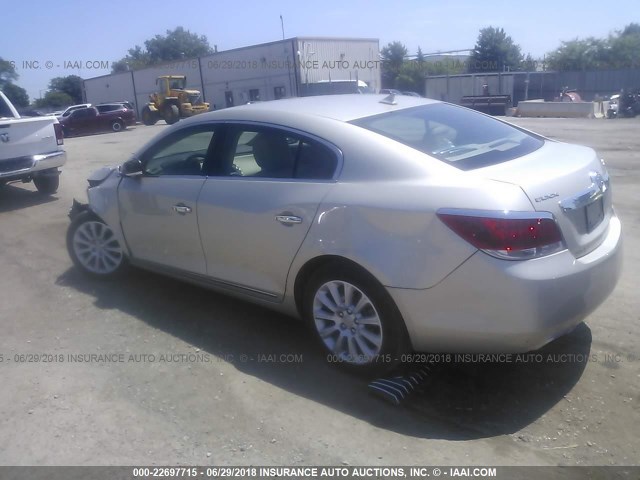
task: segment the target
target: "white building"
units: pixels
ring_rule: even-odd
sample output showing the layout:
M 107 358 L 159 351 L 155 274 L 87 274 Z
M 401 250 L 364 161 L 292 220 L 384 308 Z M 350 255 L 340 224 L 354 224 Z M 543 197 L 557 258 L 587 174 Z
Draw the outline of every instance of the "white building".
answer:
M 378 39 L 297 37 L 279 41 L 218 52 L 205 57 L 176 61 L 135 71 L 108 75 L 84 80 L 84 89 L 86 101 L 93 104 L 115 101 L 133 101 L 138 109 L 138 114 L 156 88 L 155 79 L 161 75 L 185 75 L 187 79 L 187 88 L 201 90 L 204 101 L 210 103 L 212 108 L 223 108 L 257 100 L 273 100 L 286 97 L 302 96 L 309 90 L 306 85 L 320 82 L 349 80 L 361 84 L 365 82 L 371 90 L 378 91 L 381 86 L 381 65 Z

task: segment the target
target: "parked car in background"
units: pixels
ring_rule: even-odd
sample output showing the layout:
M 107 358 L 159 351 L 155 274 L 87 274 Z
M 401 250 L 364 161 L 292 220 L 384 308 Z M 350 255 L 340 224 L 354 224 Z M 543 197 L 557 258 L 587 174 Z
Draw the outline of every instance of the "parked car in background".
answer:
M 74 105 L 70 106 L 60 113 L 58 112 L 53 113 L 58 117 L 58 119 L 67 117 L 75 110 L 87 108 L 92 106 L 92 104 L 88 103 L 84 103 L 86 104 L 82 104 Z
M 422 98 L 422 94 L 421 96 L 419 93 L 411 91 L 403 91 L 402 94 L 403 95 L 407 96 L 411 96 L 419 98 Z
M 51 116 L 39 116 L 31 118 L 22 118 L 6 96 L 0 91 L 0 187 L 7 183 L 18 181 L 25 183 L 32 181 L 40 193 L 51 194 L 57 191 L 59 184 L 60 167 L 66 163 L 66 154 L 62 147 L 63 143 L 63 136 L 61 126 L 56 118 Z
M 104 169 L 90 176 L 87 206 L 75 202 L 66 241 L 74 265 L 97 278 L 120 274 L 129 263 L 238 296 L 305 320 L 330 359 L 356 372 L 371 373 L 387 370 L 408 358 L 407 351 L 466 353 L 513 353 L 534 350 L 571 331 L 610 295 L 619 277 L 622 263 L 621 224 L 613 208 L 609 175 L 599 156 L 590 148 L 557 142 L 463 107 L 421 98 L 358 94 L 288 99 L 258 103 L 198 115 L 166 129 L 117 169 Z
M 36 117 L 45 116 L 46 114 L 38 110 L 28 108 L 26 109 L 19 109 L 19 113 L 21 117 Z
M 113 102 L 115 103 L 119 103 L 128 108 L 135 111 L 135 106 L 133 103 L 126 101 L 122 101 L 124 102 Z
M 107 131 L 120 132 L 128 126 L 134 125 L 136 121 L 136 116 L 134 111 L 120 104 L 111 104 L 93 107 L 83 108 L 75 110 L 67 117 L 62 117 L 60 120 L 65 136 L 81 135 Z
M 136 110 L 131 102 L 124 101 L 122 102 L 116 102 L 102 103 L 94 106 L 102 113 L 108 111 L 117 110 L 123 107 L 132 110 Z
M 394 93 L 392 94 L 398 95 L 402 95 L 402 92 L 396 89 L 381 89 L 379 94 L 383 94 L 388 95 Z

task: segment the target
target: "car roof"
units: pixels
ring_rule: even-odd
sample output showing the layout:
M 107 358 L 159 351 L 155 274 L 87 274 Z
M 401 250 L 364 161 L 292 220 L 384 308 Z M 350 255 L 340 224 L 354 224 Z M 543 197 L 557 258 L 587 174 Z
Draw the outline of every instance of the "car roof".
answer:
M 90 108 L 92 105 L 89 103 L 85 103 L 87 104 L 80 104 L 72 105 L 66 108 L 63 112 L 69 111 L 70 110 L 74 110 L 86 108 Z
M 282 119 L 296 117 L 322 117 L 339 121 L 346 122 L 362 118 L 418 106 L 439 103 L 443 103 L 435 100 L 408 96 L 394 95 L 394 105 L 382 101 L 390 95 L 368 94 L 346 94 L 292 98 L 256 103 L 220 110 L 197 116 L 191 118 L 203 120 L 264 120 L 268 114 L 274 122 Z

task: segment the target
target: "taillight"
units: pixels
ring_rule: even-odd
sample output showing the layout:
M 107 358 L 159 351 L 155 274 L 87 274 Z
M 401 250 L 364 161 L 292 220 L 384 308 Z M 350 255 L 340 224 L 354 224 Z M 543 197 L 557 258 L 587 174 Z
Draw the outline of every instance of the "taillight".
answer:
M 517 260 L 534 258 L 551 254 L 566 249 L 560 230 L 552 214 L 545 212 L 478 211 L 471 210 L 444 209 L 437 211 L 437 216 L 450 228 L 465 240 L 477 248 L 491 255 L 499 258 Z
M 64 138 L 62 126 L 60 123 L 54 123 L 54 128 L 57 145 L 63 145 L 64 143 Z

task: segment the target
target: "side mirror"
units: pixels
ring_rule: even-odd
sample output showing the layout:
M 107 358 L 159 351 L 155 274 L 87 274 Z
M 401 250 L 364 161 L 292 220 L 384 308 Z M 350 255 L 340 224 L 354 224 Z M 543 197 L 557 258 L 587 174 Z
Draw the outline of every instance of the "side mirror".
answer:
M 134 158 L 127 161 L 120 166 L 120 173 L 123 175 L 128 176 L 140 173 L 144 170 L 143 169 L 142 162 L 138 158 Z

